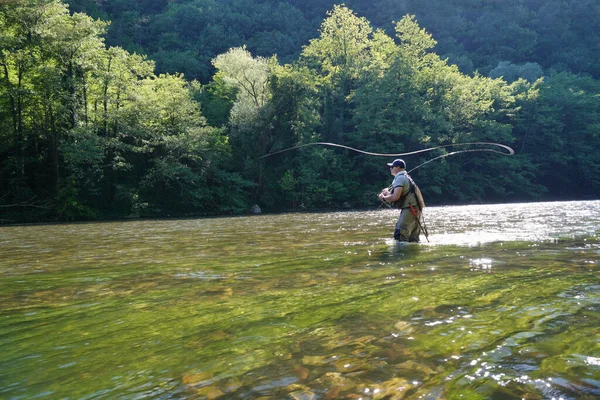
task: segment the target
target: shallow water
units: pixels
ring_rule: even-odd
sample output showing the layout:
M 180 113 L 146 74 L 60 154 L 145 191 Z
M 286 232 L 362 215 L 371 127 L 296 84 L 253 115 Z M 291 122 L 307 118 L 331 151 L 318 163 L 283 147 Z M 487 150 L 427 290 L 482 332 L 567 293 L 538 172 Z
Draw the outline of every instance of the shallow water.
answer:
M 0 398 L 174 398 L 415 399 L 422 398 L 501 399 L 591 399 L 600 397 L 600 201 L 427 208 L 426 215 L 430 243 L 399 245 L 389 239 L 398 212 L 392 210 L 198 219 L 1 227 L 0 239 Z

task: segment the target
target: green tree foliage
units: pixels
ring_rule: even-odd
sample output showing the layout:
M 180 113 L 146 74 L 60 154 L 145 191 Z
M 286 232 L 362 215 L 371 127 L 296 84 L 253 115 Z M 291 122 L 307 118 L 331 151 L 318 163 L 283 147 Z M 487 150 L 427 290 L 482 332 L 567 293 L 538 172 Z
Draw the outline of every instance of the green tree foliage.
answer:
M 254 133 L 243 137 L 232 135 L 233 146 L 242 154 L 266 154 L 267 146 L 256 147 L 257 138 L 262 137 L 261 143 L 272 144 L 270 151 L 314 141 L 332 141 L 375 152 L 387 153 L 417 150 L 435 146 L 477 142 L 497 142 L 513 145 L 520 141 L 520 132 L 528 130 L 528 107 L 535 102 L 536 92 L 546 84 L 540 79 L 535 85 L 519 78 L 533 82 L 541 76 L 541 68 L 532 62 L 519 65 L 501 62 L 496 70 L 499 78 L 493 79 L 478 74 L 468 76 L 433 52 L 436 42 L 430 34 L 418 24 L 414 16 L 406 16 L 395 24 L 396 39 L 390 37 L 380 30 L 373 30 L 368 21 L 343 6 L 335 6 L 322 24 L 319 36 L 306 45 L 297 64 L 270 67 L 271 96 L 269 101 L 261 106 L 261 123 L 253 127 Z M 370 205 L 387 172 L 378 160 L 349 152 L 311 147 L 294 153 L 284 153 L 262 161 L 266 167 L 246 176 L 259 184 L 256 200 L 268 207 L 339 207 L 345 201 L 357 206 Z M 503 201 L 510 199 L 539 199 L 553 194 L 558 186 L 537 180 L 539 164 L 527 154 L 519 154 L 511 158 L 482 153 L 464 153 L 440 161 L 416 172 L 416 178 L 424 180 L 423 191 L 430 202 Z M 433 155 L 410 157 L 409 164 L 416 166 L 434 156 L 448 154 L 448 149 Z M 591 101 L 585 112 L 589 115 L 598 115 Z M 574 90 L 570 81 L 558 92 Z M 503 69 L 513 74 L 501 79 Z M 561 116 L 567 110 L 553 108 Z M 232 117 L 230 129 L 236 128 Z M 584 109 L 569 110 L 577 114 Z
M 298 53 L 303 43 L 307 41 L 318 23 L 307 19 L 297 7 L 284 1 L 236 0 L 201 0 L 128 2 L 124 1 L 97 2 L 90 0 L 77 0 L 72 2 L 79 9 L 92 11 L 97 16 L 105 16 L 113 22 L 108 33 L 107 42 L 111 45 L 117 45 L 131 51 L 144 52 L 157 62 L 157 71 L 171 73 L 182 72 L 189 78 L 208 82 L 213 72 L 211 68 L 210 60 L 231 48 L 246 45 L 253 53 L 267 57 L 278 53 L 283 59 L 290 60 Z
M 345 6 L 333 8 L 322 25 L 320 37 L 311 41 L 305 48 L 298 64 L 272 69 L 273 95 L 272 107 L 278 110 L 270 123 L 277 122 L 273 150 L 318 140 L 342 143 L 373 152 L 399 152 L 435 146 L 480 141 L 512 142 L 512 114 L 516 112 L 514 91 L 504 80 L 466 76 L 431 51 L 437 42 L 409 15 L 396 24 L 398 45 L 382 31 L 373 31 L 366 20 L 357 16 Z M 279 187 L 270 185 L 265 205 L 273 206 L 274 198 L 307 207 L 336 207 L 346 201 L 358 206 L 371 204 L 385 174 L 377 160 L 350 153 L 333 152 L 329 149 L 313 148 L 295 156 L 284 154 L 266 160 L 274 176 L 271 180 L 279 183 Z M 497 161 L 488 165 L 485 160 L 472 157 L 460 157 L 461 174 L 451 174 L 454 163 L 450 160 L 422 173 L 422 178 L 433 183 L 423 189 L 433 202 L 501 200 L 514 195 L 515 191 L 503 190 L 511 181 L 494 179 L 496 169 L 509 167 L 509 161 Z M 543 189 L 529 183 L 531 169 L 525 160 L 514 178 L 527 186 L 521 191 L 533 196 Z M 302 117 L 301 129 L 290 129 L 289 121 Z M 302 89 L 304 101 L 298 99 L 298 93 L 282 83 L 295 83 L 294 90 Z M 313 84 L 298 85 L 301 76 L 312 77 Z M 427 160 L 421 157 L 414 159 L 415 164 Z M 280 196 L 274 195 L 280 188 L 285 190 Z
M 405 15 L 415 15 L 421 25 L 431 32 L 438 42 L 436 52 L 466 73 L 479 72 L 486 75 L 503 60 L 513 64 L 536 63 L 543 68 L 590 74 L 596 78 L 600 76 L 597 60 L 600 56 L 597 40 L 600 23 L 597 17 L 597 0 L 568 1 L 551 0 L 547 1 L 513 0 L 499 2 L 464 0 L 347 0 L 346 5 L 389 34 L 394 34 L 394 24 Z M 187 77 L 209 82 L 211 74 L 210 60 L 230 48 L 246 45 L 253 54 L 265 57 L 277 54 L 279 59 L 289 63 L 295 60 L 303 45 L 318 34 L 317 28 L 329 9 L 340 3 L 335 1 L 259 0 L 241 0 L 119 1 L 70 0 L 73 10 L 112 21 L 107 38 L 108 44 L 123 47 L 129 51 L 144 52 L 157 62 L 158 72 L 184 72 Z
M 3 221 L 100 218 L 109 216 L 207 214 L 243 211 L 255 203 L 268 210 L 375 206 L 377 191 L 391 180 L 384 160 L 341 149 L 306 147 L 264 158 L 267 153 L 319 141 L 334 142 L 378 153 L 394 153 L 472 142 L 498 142 L 513 146 L 518 153 L 510 158 L 491 153 L 463 153 L 435 161 L 413 172 L 429 204 L 567 198 L 595 198 L 600 191 L 599 166 L 600 86 L 594 76 L 568 72 L 573 61 L 594 53 L 573 44 L 570 60 L 539 56 L 541 21 L 537 27 L 526 21 L 536 9 L 535 19 L 558 22 L 561 33 L 571 29 L 542 3 L 513 0 L 505 5 L 516 14 L 510 25 L 497 3 L 454 1 L 435 8 L 423 19 L 436 27 L 431 34 L 408 10 L 422 7 L 414 2 L 351 2 L 360 10 L 378 16 L 384 5 L 391 14 L 403 12 L 389 30 L 378 29 L 345 5 L 334 6 L 320 22 L 303 2 L 256 2 L 198 0 L 175 2 L 76 2 L 74 10 L 89 9 L 98 17 L 120 14 L 112 24 L 70 10 L 58 0 L 20 0 L 0 3 L 0 208 Z M 435 152 L 405 157 L 409 170 L 437 156 L 445 156 L 455 149 L 446 147 Z M 578 6 L 555 4 L 558 9 L 582 17 L 592 4 L 585 1 Z M 314 26 L 314 33 L 285 34 L 287 27 Z M 155 62 L 131 50 L 148 49 L 164 73 L 155 73 Z M 103 33 L 109 29 L 108 44 L 121 37 L 123 46 L 106 47 Z M 523 39 L 511 48 L 501 48 L 516 33 Z M 462 40 L 449 41 L 450 30 L 458 22 L 455 32 Z M 487 29 L 489 41 L 472 36 Z M 283 58 L 273 55 L 281 48 L 287 49 Z M 447 23 L 438 26 L 442 14 L 448 17 Z M 562 43 L 571 43 L 568 35 L 561 38 Z M 202 85 L 192 78 L 200 77 L 207 83 Z M 461 67 L 471 65 L 468 75 Z
M 224 83 L 235 89 L 236 97 L 229 114 L 229 136 L 232 140 L 233 156 L 237 163 L 237 167 L 242 169 L 244 177 L 251 181 L 257 181 L 258 190 L 255 195 L 260 191 L 263 171 L 257 157 L 266 151 L 272 132 L 267 123 L 268 115 L 267 105 L 272 97 L 268 83 L 270 66 L 271 61 L 261 57 L 254 58 L 244 46 L 240 48 L 233 48 L 213 59 L 213 63 Z
M 243 46 L 242 48 L 232 48 L 227 52 L 218 56 L 213 60 L 213 64 L 222 75 L 224 82 L 236 88 L 237 92 L 236 100 L 231 111 L 230 119 L 232 123 L 238 125 L 243 124 L 247 121 L 253 121 L 257 119 L 261 110 L 269 100 L 270 94 L 268 86 L 269 68 L 269 61 L 261 57 L 253 58 L 249 51 Z
M 438 40 L 437 53 L 461 67 L 461 71 L 471 73 L 476 70 L 486 75 L 503 60 L 519 65 L 528 62 L 537 63 L 544 69 L 553 68 L 578 73 L 589 73 L 596 78 L 600 77 L 599 63 L 593 62 L 600 57 L 600 49 L 597 45 L 597 33 L 600 29 L 600 21 L 597 17 L 597 1 L 585 0 L 579 2 L 514 0 L 500 2 L 494 1 L 452 0 L 447 1 L 433 0 L 414 1 L 410 0 L 381 0 L 375 1 L 356 0 L 347 2 L 353 9 L 370 19 L 376 25 L 392 32 L 393 26 L 392 21 L 399 21 L 403 15 L 414 14 L 419 21 Z
M 196 93 L 196 99 L 200 102 L 203 114 L 211 126 L 223 126 L 227 124 L 231 110 L 236 99 L 238 90 L 234 85 L 230 85 L 225 82 L 222 74 L 216 73 L 211 82 L 203 86 L 200 91 Z
M 189 83 L 180 75 L 154 75 L 152 62 L 117 47 L 106 48 L 101 36 L 107 24 L 82 14 L 70 14 L 66 6 L 57 0 L 3 2 L 0 6 L 1 43 L 0 116 L 0 183 L 2 204 L 23 204 L 25 208 L 15 209 L 19 220 L 58 216 L 65 219 L 90 218 L 105 215 L 123 215 L 144 213 L 187 213 L 231 211 L 244 207 L 236 174 L 226 174 L 223 168 L 230 155 L 229 142 L 220 130 L 207 125 L 194 98 L 200 90 L 198 83 Z M 223 205 L 220 187 L 232 184 L 233 204 Z
M 320 37 L 311 40 L 309 45 L 304 48 L 302 55 L 304 64 L 314 68 L 322 79 L 321 91 L 326 94 L 323 99 L 323 130 L 331 140 L 344 140 L 344 133 L 349 131 L 349 124 L 351 117 L 350 98 L 358 85 L 361 72 L 369 63 L 369 46 L 372 29 L 369 23 L 365 18 L 356 16 L 352 11 L 343 6 L 335 6 L 323 23 L 320 30 Z
M 600 132 L 600 82 L 587 76 L 579 76 L 564 72 L 554 74 L 529 86 L 518 96 L 522 108 L 514 132 L 518 140 L 517 150 L 524 156 L 531 160 L 536 167 L 535 180 L 548 189 L 551 198 L 571 198 L 578 196 L 597 198 L 600 187 L 600 158 L 599 154 Z
M 0 22 L 2 30 L 0 60 L 3 75 L 0 99 L 10 115 L 7 127 L 5 155 L 8 159 L 3 165 L 1 175 L 9 191 L 8 197 L 18 202 L 26 197 L 49 196 L 60 186 L 61 172 L 60 146 L 80 119 L 85 122 L 87 106 L 87 91 L 88 79 L 93 69 L 93 59 L 103 50 L 103 42 L 100 35 L 106 25 L 83 14 L 69 15 L 67 7 L 57 1 L 41 1 L 37 2 L 17 1 L 1 5 Z
M 506 81 L 511 83 L 520 78 L 522 78 L 532 83 L 534 82 L 543 75 L 542 68 L 536 63 L 526 63 L 523 65 L 516 65 L 506 61 L 502 61 L 488 74 L 492 78 L 498 78 L 502 77 Z

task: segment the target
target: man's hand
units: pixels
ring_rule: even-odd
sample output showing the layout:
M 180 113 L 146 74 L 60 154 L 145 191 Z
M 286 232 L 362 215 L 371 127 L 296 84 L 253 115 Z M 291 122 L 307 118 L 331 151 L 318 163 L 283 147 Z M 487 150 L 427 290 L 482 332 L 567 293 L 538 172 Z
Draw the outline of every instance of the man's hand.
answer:
M 390 203 L 393 203 L 399 200 L 401 196 L 402 192 L 402 187 L 398 187 L 391 191 L 387 188 L 383 189 L 381 193 L 377 197 L 382 201 Z

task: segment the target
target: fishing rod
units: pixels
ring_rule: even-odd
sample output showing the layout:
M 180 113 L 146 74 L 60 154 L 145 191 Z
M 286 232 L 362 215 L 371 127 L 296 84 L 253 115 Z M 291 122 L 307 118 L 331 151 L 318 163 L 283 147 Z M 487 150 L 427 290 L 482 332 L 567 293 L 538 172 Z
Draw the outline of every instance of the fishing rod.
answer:
M 428 231 L 425 225 L 424 217 L 423 220 L 423 225 L 420 220 L 423 215 L 422 210 L 420 216 L 418 213 L 415 209 L 413 205 L 410 205 L 409 207 L 416 220 L 421 231 L 423 232 L 426 239 L 429 244 L 428 233 Z

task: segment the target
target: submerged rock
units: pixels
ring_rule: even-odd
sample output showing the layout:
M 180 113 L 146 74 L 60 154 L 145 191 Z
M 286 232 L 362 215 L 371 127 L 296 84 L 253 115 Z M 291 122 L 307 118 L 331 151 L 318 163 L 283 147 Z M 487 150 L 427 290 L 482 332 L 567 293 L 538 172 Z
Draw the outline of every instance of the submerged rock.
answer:
M 415 328 L 408 322 L 404 321 L 398 321 L 394 326 L 394 327 L 397 331 L 396 333 L 399 335 L 408 335 L 414 332 Z
M 212 379 L 212 374 L 203 371 L 203 372 L 194 373 L 190 374 L 187 374 L 182 377 L 182 383 L 185 385 L 196 385 L 204 383 Z
M 382 389 L 379 393 L 380 396 L 376 398 L 399 399 L 403 399 L 407 393 L 414 386 L 405 379 L 403 378 L 393 378 L 389 380 L 384 382 L 380 385 Z
M 315 400 L 316 398 L 315 392 L 313 393 L 311 388 L 307 386 L 298 384 L 292 384 L 288 386 L 287 385 L 286 389 L 291 399 L 298 400 Z
M 356 386 L 356 383 L 350 378 L 346 375 L 338 372 L 327 372 L 316 381 L 328 388 L 325 398 L 328 399 L 336 398 L 341 392 L 353 390 Z
M 325 357 L 323 356 L 304 356 L 302 360 L 303 364 L 316 366 L 325 364 Z
M 425 374 L 426 377 L 428 377 L 433 374 L 434 374 L 434 370 L 432 369 L 426 365 L 417 362 L 412 360 L 408 360 L 408 361 L 395 365 L 395 368 L 402 370 L 415 371 L 421 372 L 421 373 Z
M 309 374 L 309 370 L 306 368 L 300 365 L 295 365 L 293 369 L 295 375 L 301 380 L 303 380 L 307 378 Z
M 243 385 L 241 381 L 234 377 L 229 379 L 226 383 L 221 386 L 221 390 L 225 393 L 232 393 L 238 390 Z
M 290 393 L 291 398 L 295 400 L 314 400 L 316 399 L 316 395 L 312 392 L 308 390 L 304 389 L 306 390 L 301 390 Z
M 207 386 L 202 388 L 196 389 L 196 394 L 197 394 L 204 397 L 209 400 L 211 400 L 219 398 L 223 396 L 224 396 L 224 394 L 218 387 L 212 386 Z
M 361 358 L 343 358 L 335 361 L 333 364 L 337 371 L 343 373 L 363 372 L 368 371 L 373 369 L 376 365 L 375 363 L 371 363 Z
M 324 398 L 326 400 L 332 400 L 338 398 L 341 388 L 336 386 L 331 388 L 325 393 Z

